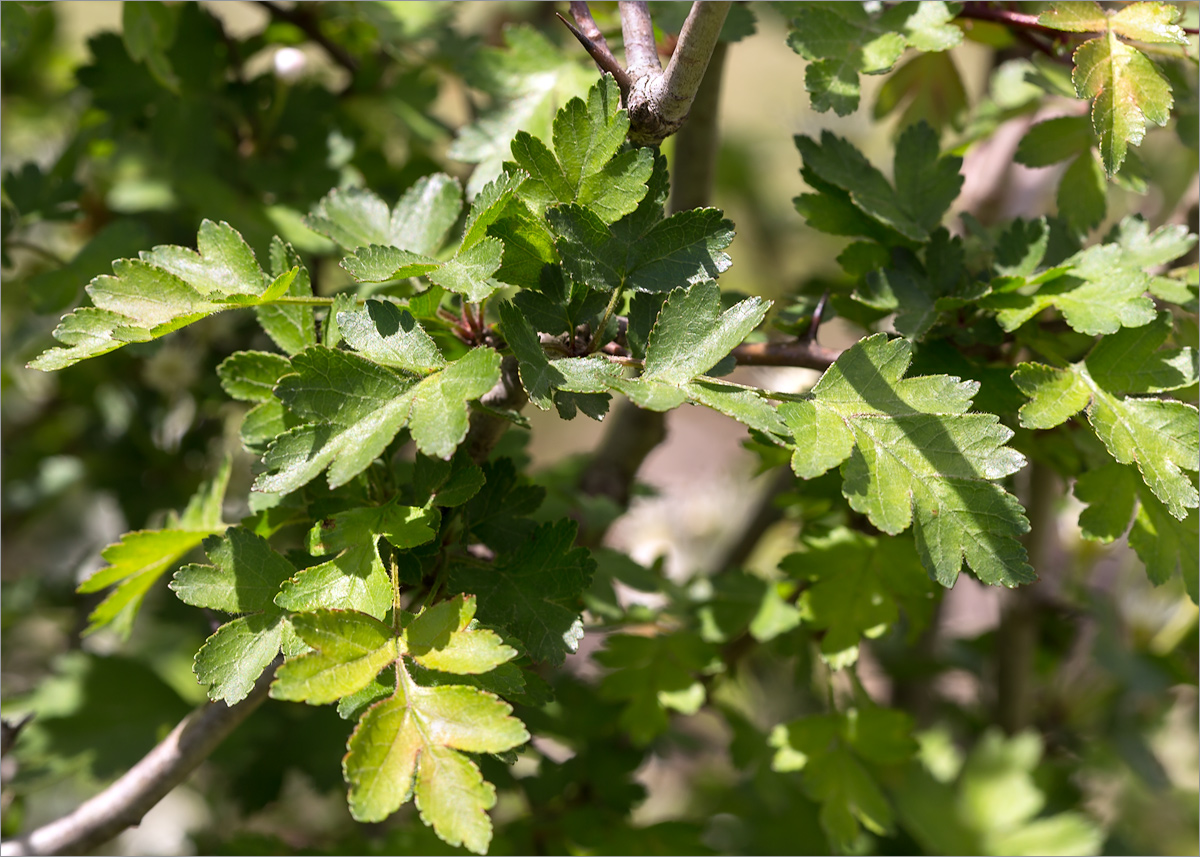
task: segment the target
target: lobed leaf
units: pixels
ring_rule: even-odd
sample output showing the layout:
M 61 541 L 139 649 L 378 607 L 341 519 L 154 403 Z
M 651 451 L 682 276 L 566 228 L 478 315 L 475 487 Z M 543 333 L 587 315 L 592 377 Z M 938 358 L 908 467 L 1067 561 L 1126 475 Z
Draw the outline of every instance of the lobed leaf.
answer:
M 1024 457 L 1003 444 L 1013 435 L 994 415 L 966 413 L 979 384 L 947 376 L 903 377 L 912 359 L 912 346 L 905 340 L 888 341 L 885 334 L 876 334 L 858 342 L 824 373 L 807 401 L 783 403 L 778 412 L 794 435 L 792 469 L 803 478 L 811 478 L 841 464 L 844 493 L 852 508 L 867 515 L 874 525 L 892 536 L 913 525 L 919 556 L 931 576 L 944 586 L 952 586 L 964 560 L 982 582 L 1012 586 L 1035 579 L 1019 537 L 1029 528 L 1018 501 L 994 481 L 1022 468 Z
M 1170 314 L 1164 312 L 1143 328 L 1125 329 L 1100 341 L 1084 359 L 1062 370 L 1042 364 L 1020 364 L 1012 379 L 1030 400 L 1019 411 L 1022 426 L 1037 429 L 1053 428 L 1086 408 L 1088 421 L 1112 457 L 1121 464 L 1136 464 L 1147 486 L 1176 520 L 1183 520 L 1200 502 L 1196 487 L 1184 472 L 1200 470 L 1200 447 L 1196 435 L 1197 410 L 1194 406 L 1176 401 L 1138 396 L 1187 387 L 1197 381 L 1196 354 L 1192 348 L 1159 350 L 1173 329 Z

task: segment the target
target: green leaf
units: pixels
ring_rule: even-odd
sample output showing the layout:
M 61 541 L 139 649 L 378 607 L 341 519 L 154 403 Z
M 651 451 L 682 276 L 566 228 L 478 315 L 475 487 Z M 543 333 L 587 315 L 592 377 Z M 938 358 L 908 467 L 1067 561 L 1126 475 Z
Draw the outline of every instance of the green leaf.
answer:
M 676 385 L 684 383 L 710 370 L 762 322 L 771 303 L 757 297 L 747 298 L 721 314 L 720 289 L 714 281 L 703 281 L 690 287 L 673 290 L 667 298 L 649 335 L 644 375 L 646 379 Z
M 160 246 L 140 254 L 139 260 L 118 260 L 113 263 L 114 276 L 98 276 L 86 289 L 95 306 L 78 309 L 65 317 L 53 335 L 66 346 L 47 350 L 29 364 L 31 368 L 53 371 L 114 350 L 128 343 L 155 339 L 230 306 L 253 306 L 272 285 L 242 237 L 229 224 L 203 221 L 198 236 L 199 253 L 179 246 Z
M 122 3 L 122 39 L 130 57 L 136 62 L 145 63 L 152 76 L 164 87 L 176 95 L 180 95 L 180 82 L 165 53 L 175 41 L 179 15 L 177 9 L 158 3 Z
M 1087 506 L 1080 514 L 1079 525 L 1085 538 L 1109 544 L 1127 532 L 1129 542 L 1145 566 L 1149 577 L 1156 585 L 1166 582 L 1178 573 L 1183 575 L 1190 596 L 1194 602 L 1200 600 L 1198 588 L 1200 569 L 1200 518 L 1194 508 L 1181 520 L 1176 519 L 1151 492 L 1134 468 L 1114 462 L 1082 473 L 1075 482 L 1074 495 Z
M 650 292 L 664 292 L 685 285 L 713 279 L 732 265 L 729 256 L 723 252 L 733 239 L 732 223 L 724 219 L 721 211 L 713 208 L 693 209 L 676 213 L 651 225 L 643 232 L 638 229 L 638 211 L 609 228 L 600 217 L 587 208 L 568 203 L 549 210 L 546 217 L 557 238 L 556 244 L 565 271 L 571 279 L 608 292 L 621 287 Z
M 712 671 L 718 654 L 715 646 L 706 642 L 695 632 L 678 631 L 653 637 L 614 634 L 606 637 L 604 649 L 594 655 L 595 660 L 612 671 L 601 681 L 600 694 L 602 698 L 625 703 L 618 721 L 636 745 L 644 746 L 668 728 L 668 709 L 694 715 L 704 703 L 706 695 L 700 676 L 704 671 Z
M 888 340 L 885 334 L 876 334 L 858 342 L 824 373 L 808 401 L 784 403 L 778 410 L 794 437 L 792 468 L 801 478 L 812 478 L 841 463 L 843 491 L 852 508 L 867 515 L 874 525 L 892 536 L 913 525 L 920 559 L 932 577 L 944 586 L 952 586 L 964 560 L 984 583 L 1014 586 L 1035 579 L 1019 539 L 1029 526 L 1017 500 L 994 481 L 1021 469 L 1025 459 L 1004 444 L 1012 434 L 994 415 L 967 412 L 979 384 L 943 375 L 902 378 L 912 359 L 912 345 L 905 340 Z
M 1118 244 L 1103 244 L 1086 248 L 1068 259 L 1061 265 L 1033 279 L 1038 288 L 1030 293 L 1011 291 L 986 297 L 980 304 L 997 310 L 996 319 L 1006 331 L 1015 330 L 1048 307 L 1056 307 L 1073 329 L 1086 334 L 1111 334 L 1124 327 L 1139 327 L 1154 319 L 1154 303 L 1146 294 L 1151 279 L 1136 266 L 1136 260 L 1128 256 Z
M 308 533 L 308 551 L 313 556 L 335 555 L 327 561 L 302 570 L 282 585 L 274 603 L 287 610 L 311 611 L 320 608 L 356 610 L 380 619 L 393 604 L 392 584 L 380 558 L 378 547 L 381 537 L 402 551 L 433 540 L 439 520 L 437 509 L 422 509 L 389 503 L 379 507 L 362 507 L 338 513 L 318 522 Z
M 420 178 L 401 198 L 391 212 L 383 200 L 370 190 L 359 188 L 335 189 L 322 199 L 305 219 L 305 225 L 332 240 L 346 250 L 355 250 L 372 245 L 397 248 L 421 255 L 432 254 L 439 249 L 460 214 L 462 205 L 462 190 L 457 180 L 447 175 L 439 173 Z
M 294 566 L 271 548 L 265 539 L 241 527 L 233 527 L 220 536 L 210 536 L 204 540 L 204 549 L 212 565 L 187 565 L 176 572 L 169 587 L 185 604 L 230 613 L 246 613 L 270 611 L 281 584 L 296 573 Z
M 1021 424 L 1028 428 L 1051 429 L 1085 408 L 1090 425 L 1117 463 L 1136 464 L 1146 484 L 1176 519 L 1182 520 L 1200 500 L 1193 482 L 1182 472 L 1200 470 L 1200 452 L 1195 430 L 1197 412 L 1194 406 L 1176 401 L 1132 395 L 1158 393 L 1191 385 L 1197 380 L 1196 355 L 1192 348 L 1158 350 L 1171 332 L 1170 314 L 1161 312 L 1153 323 L 1142 328 L 1128 329 L 1102 339 L 1083 360 L 1062 370 L 1040 364 L 1020 364 L 1012 379 L 1030 401 L 1019 410 Z
M 222 387 L 230 397 L 242 401 L 267 402 L 274 400 L 273 391 L 279 379 L 292 370 L 291 362 L 286 358 L 273 353 L 252 351 L 235 352 L 216 368 Z
M 263 458 L 268 470 L 255 483 L 256 490 L 286 493 L 304 485 L 328 466 L 330 487 L 336 487 L 352 479 L 378 457 L 405 424 L 409 424 L 418 447 L 424 453 L 448 459 L 467 434 L 469 402 L 487 393 L 499 379 L 500 354 L 488 348 L 476 349 L 419 381 L 352 354 L 314 346 L 292 359 L 296 374 L 282 378 L 275 392 L 286 407 L 300 418 L 315 423 L 294 429 L 276 439 Z M 383 346 L 372 344 L 378 354 Z
M 805 3 L 792 5 L 796 15 L 790 24 L 788 46 L 810 62 L 806 74 L 806 89 L 810 92 L 814 109 L 822 112 L 832 109 L 844 117 L 858 108 L 860 92 L 858 73 L 879 74 L 889 71 L 909 45 L 923 51 L 945 51 L 961 41 L 961 31 L 951 23 L 954 16 L 945 2 L 909 2 L 898 4 L 880 14 L 872 14 L 859 4 L 831 3 Z
M 1170 84 L 1142 52 L 1120 41 L 1114 31 L 1088 41 L 1076 50 L 1074 56 L 1075 68 L 1072 78 L 1078 97 L 1093 99 L 1092 112 L 1093 128 L 1101 140 L 1100 149 L 1105 170 L 1111 176 L 1117 173 L 1125 159 L 1128 145 L 1140 145 L 1144 137 L 1147 122 L 1162 126 L 1169 120 L 1173 101 Z
M 467 434 L 469 417 L 469 403 L 482 397 L 500 380 L 501 355 L 490 348 L 475 348 L 440 372 L 429 376 L 418 385 L 413 396 L 410 420 L 410 429 L 418 449 L 427 455 L 450 459 Z
M 486 852 L 493 830 L 485 811 L 495 804 L 495 789 L 483 779 L 476 765 L 461 753 L 500 753 L 526 742 L 530 736 L 519 720 L 510 716 L 511 707 L 490 694 L 462 685 L 422 687 L 414 683 L 403 666 L 399 668 L 396 694 L 370 707 L 351 736 L 343 766 L 350 787 L 349 800 L 352 815 L 361 822 L 380 822 L 414 796 L 422 818 L 448 845 L 461 845 L 479 854 Z
M 231 469 L 231 460 L 227 458 L 215 476 L 202 484 L 180 517 L 171 516 L 166 529 L 137 531 L 124 534 L 120 541 L 105 548 L 100 554 L 108 564 L 83 581 L 77 589 L 82 593 L 97 592 L 116 583 L 116 588 L 91 612 L 85 636 L 111 624 L 120 636 L 127 638 L 132 628 L 132 623 L 148 591 L 161 576 L 201 543 L 205 537 L 225 530 L 227 525 L 221 522 L 221 507 Z
M 1060 181 L 1056 201 L 1059 214 L 1076 234 L 1084 235 L 1102 222 L 1107 212 L 1107 184 L 1102 166 L 1090 151 L 1083 151 L 1068 167 Z
M 319 422 L 293 429 L 274 440 L 263 459 L 268 471 L 258 477 L 254 487 L 260 491 L 287 493 L 304 485 L 328 466 L 330 487 L 336 487 L 352 479 L 378 456 L 409 418 L 415 381 L 355 355 L 316 345 L 293 357 L 295 373 L 282 378 L 275 392 L 286 407 L 302 419 Z
M 834 670 L 850 666 L 857 662 L 860 639 L 874 639 L 886 632 L 899 618 L 899 608 L 904 608 L 911 634 L 929 623 L 934 606 L 934 593 L 911 542 L 900 538 L 877 539 L 839 528 L 828 536 L 805 538 L 803 552 L 790 554 L 781 561 L 780 567 L 805 584 L 797 605 L 805 625 L 825 632 L 820 641 L 821 656 Z
M 472 624 L 476 609 L 475 596 L 461 596 L 439 603 L 421 613 L 405 628 L 402 639 L 404 652 L 425 668 L 460 675 L 485 673 L 517 656 L 517 650 L 503 644 L 500 636 L 489 630 L 477 628 Z
M 1040 122 L 1032 126 L 1021 140 L 1014 157 L 1014 161 L 1033 168 L 1048 166 L 1091 151 L 1092 139 L 1088 120 L 1081 116 L 1064 116 Z
M 368 685 L 382 669 L 399 660 L 399 646 L 391 627 L 372 617 L 352 611 L 319 610 L 314 612 L 294 614 L 291 620 L 296 634 L 314 650 L 285 663 L 277 670 L 270 692 L 272 698 L 291 701 L 304 701 L 314 705 L 326 704 L 354 693 Z
M 407 310 L 391 302 L 371 300 L 360 310 L 338 313 L 338 324 L 347 343 L 364 357 L 376 363 L 418 375 L 426 375 L 445 367 L 446 360 L 432 339 Z
M 462 249 L 452 258 L 444 262 L 402 249 L 373 245 L 361 249 L 342 260 L 342 265 L 358 282 L 379 283 L 415 276 L 425 275 L 435 284 L 449 291 L 464 295 L 470 301 L 481 301 L 502 285 L 493 276 L 500 269 L 503 257 L 504 245 L 498 238 L 481 238 L 467 249 Z
M 553 401 L 552 392 L 558 390 L 581 393 L 598 393 L 606 390 L 610 381 L 621 375 L 621 367 L 601 357 L 569 358 L 551 361 L 543 349 L 537 335 L 523 314 L 511 303 L 505 302 L 500 305 L 501 326 L 506 340 L 518 359 L 521 380 L 533 403 L 543 410 L 547 410 Z
M 963 131 L 969 104 L 961 76 L 950 52 L 920 53 L 888 75 L 878 92 L 873 111 L 874 118 L 880 119 L 886 116 L 902 103 L 908 102 L 899 120 L 899 128 L 905 128 L 923 121 L 940 133 L 948 127 L 956 131 Z
M 275 304 L 256 307 L 255 311 L 260 324 L 275 343 L 290 356 L 312 345 L 317 344 L 312 306 Z M 286 294 L 290 296 L 305 297 L 312 296 L 311 280 L 307 268 L 303 266 L 298 252 L 277 237 L 273 237 L 269 251 L 271 276 L 278 278 L 295 267 L 297 274 L 288 287 Z
M 849 850 L 858 838 L 860 824 L 876 835 L 889 834 L 893 824 L 892 810 L 886 797 L 866 763 L 896 764 L 912 756 L 918 747 L 911 736 L 913 725 L 909 715 L 893 709 L 871 708 L 852 708 L 841 713 L 806 717 L 776 726 L 768 741 L 776 750 L 772 766 L 777 771 L 804 770 L 805 791 L 821 804 L 820 819 L 822 828 L 840 850 Z
M 620 107 L 620 91 L 611 75 L 605 75 L 589 90 L 586 104 L 579 98 L 570 99 L 556 114 L 553 126 L 553 153 L 538 139 L 523 131 L 516 133 L 511 146 L 515 163 L 530 175 L 519 190 L 522 198 L 530 202 L 540 215 L 549 206 L 565 203 L 577 203 L 588 207 L 608 224 L 632 212 L 646 193 L 646 183 L 653 169 L 654 156 L 650 149 L 638 149 L 617 154 L 624 143 L 629 127 L 628 115 Z
M 914 241 L 926 242 L 958 194 L 963 180 L 959 172 L 962 161 L 957 157 L 938 157 L 937 135 L 927 124 L 919 123 L 908 128 L 898 141 L 895 158 L 895 190 L 881 172 L 869 163 L 859 150 L 847 141 L 827 131 L 822 132 L 820 143 L 804 136 L 794 138 L 805 165 L 802 174 L 844 191 L 855 208 L 872 219 Z M 854 217 L 842 213 L 837 219 L 845 223 L 821 225 L 827 231 L 841 230 L 835 234 L 858 234 L 875 238 L 869 225 L 854 221 Z M 834 195 L 821 204 L 836 205 L 838 198 Z
M 463 251 L 469 250 L 485 238 L 490 227 L 505 215 L 510 203 L 515 197 L 518 190 L 529 177 L 527 173 L 520 170 L 514 170 L 502 174 L 483 187 L 473 201 L 466 220 L 463 238 L 460 246 Z
M 501 554 L 493 566 L 458 564 L 451 566 L 448 582 L 451 591 L 473 593 L 479 600 L 481 621 L 507 628 L 522 641 L 533 660 L 560 664 L 567 653 L 575 651 L 582 636 L 579 598 L 590 582 L 595 565 L 584 548 L 572 548 L 577 527 L 574 521 L 561 520 L 552 524 L 543 524 L 514 549 Z

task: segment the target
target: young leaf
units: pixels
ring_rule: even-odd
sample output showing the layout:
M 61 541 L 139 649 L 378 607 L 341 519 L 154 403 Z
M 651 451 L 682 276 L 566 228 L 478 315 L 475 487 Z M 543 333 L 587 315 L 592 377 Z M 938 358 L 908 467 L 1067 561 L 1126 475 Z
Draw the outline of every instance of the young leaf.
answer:
M 399 659 L 399 644 L 390 627 L 377 619 L 352 611 L 319 610 L 294 615 L 291 620 L 296 634 L 313 649 L 299 658 L 288 661 L 278 669 L 270 691 L 272 698 L 294 701 L 304 701 L 314 705 L 326 704 L 359 691 L 370 683 L 381 670 Z
M 448 582 L 451 591 L 474 593 L 479 600 L 480 618 L 487 623 L 506 627 L 523 643 L 534 660 L 560 664 L 567 653 L 575 651 L 582 636 L 582 624 L 579 614 L 579 597 L 590 581 L 595 565 L 584 548 L 572 548 L 577 527 L 574 521 L 561 520 L 555 523 L 541 525 L 515 550 L 501 554 L 493 568 L 459 563 L 451 567 Z
M 241 235 L 226 223 L 217 224 L 205 219 L 198 234 L 199 252 L 176 246 L 160 246 L 140 254 L 139 260 L 118 260 L 113 263 L 114 275 L 97 277 L 85 288 L 96 306 L 77 309 L 65 317 L 53 335 L 65 346 L 47 350 L 28 364 L 33 368 L 52 372 L 132 343 L 155 339 L 223 309 L 238 306 L 255 306 L 270 299 L 283 283 L 286 292 L 297 273 L 294 268 L 272 281 L 264 274 Z
M 485 853 L 493 832 L 486 810 L 495 804 L 495 791 L 464 753 L 500 753 L 524 743 L 530 736 L 520 721 L 510 715 L 511 707 L 487 692 L 460 685 L 425 687 L 416 684 L 402 664 L 397 667 L 398 680 L 395 694 L 370 707 L 351 736 L 343 765 L 345 777 L 350 786 L 349 800 L 352 816 L 363 822 L 382 821 L 414 795 L 422 820 L 450 845 L 461 845 L 478 854 Z
M 89 615 L 89 626 L 83 633 L 89 634 L 109 624 L 123 637 L 128 637 L 135 617 L 150 587 L 169 569 L 210 535 L 222 532 L 228 526 L 221 521 L 221 508 L 231 469 L 231 460 L 227 458 L 216 475 L 201 485 L 181 516 L 172 515 L 165 529 L 137 531 L 125 534 L 118 543 L 106 547 L 100 554 L 109 564 L 79 584 L 78 591 L 82 593 L 97 592 L 109 586 L 118 585 Z
M 1029 526 L 1017 500 L 994 481 L 1019 470 L 1026 463 L 1019 453 L 1003 445 L 1013 433 L 990 414 L 966 413 L 980 384 L 946 376 L 903 377 L 912 359 L 912 346 L 904 339 L 889 341 L 885 334 L 874 334 L 847 350 L 812 389 L 811 400 L 781 404 L 778 412 L 794 435 L 793 470 L 804 479 L 815 477 L 840 464 L 844 481 L 843 492 L 852 508 L 867 515 L 877 528 L 894 535 L 913 525 L 920 559 L 932 577 L 944 586 L 953 586 L 964 559 L 980 581 L 1012 587 L 1035 579 L 1019 537 Z
M 710 370 L 762 322 L 771 303 L 757 297 L 747 298 L 721 314 L 719 288 L 715 282 L 704 281 L 687 288 L 673 290 L 667 298 L 649 335 L 643 378 L 673 385 L 682 384 Z
M 323 198 L 305 219 L 305 225 L 332 240 L 347 251 L 374 245 L 397 248 L 424 255 L 432 254 L 440 248 L 462 209 L 462 190 L 457 180 L 447 175 L 439 173 L 420 178 L 402 197 L 390 213 L 385 202 L 370 190 L 358 188 L 336 189 Z
M 489 630 L 473 627 L 473 620 L 476 610 L 476 600 L 474 595 L 460 596 L 429 607 L 408 624 L 403 633 L 403 651 L 424 668 L 460 675 L 486 673 L 517 656 L 517 651 L 503 643 L 498 635 Z
M 200 683 L 207 686 L 209 698 L 233 705 L 247 696 L 261 673 L 276 657 L 290 634 L 290 623 L 273 601 L 281 584 L 295 573 L 295 568 L 269 546 L 265 539 L 241 527 L 234 527 L 220 537 L 211 536 L 204 541 L 205 551 L 212 565 L 187 565 L 176 572 L 169 586 L 185 604 L 229 613 L 246 614 L 224 624 L 211 635 L 195 657 L 193 671 Z
M 632 212 L 646 193 L 646 183 L 652 173 L 654 157 L 650 149 L 635 149 L 618 155 L 629 128 L 628 116 L 620 107 L 620 92 L 612 77 L 606 74 L 589 91 L 586 105 L 580 98 L 571 99 L 556 114 L 553 127 L 554 153 L 538 139 L 523 131 L 517 132 L 512 143 L 512 153 L 517 165 L 530 175 L 520 187 L 520 195 L 542 213 L 546 207 L 564 203 L 578 203 L 597 213 L 606 224 Z
M 392 584 L 377 551 L 381 537 L 400 549 L 407 549 L 433 540 L 439 520 L 437 509 L 421 509 L 389 503 L 379 507 L 363 507 L 338 513 L 317 523 L 308 534 L 308 551 L 313 556 L 335 555 L 325 562 L 302 570 L 282 585 L 274 602 L 287 610 L 308 611 L 320 608 L 355 610 L 380 619 L 393 604 Z
M 1089 423 L 1112 457 L 1121 464 L 1136 464 L 1147 486 L 1178 521 L 1200 502 L 1194 483 L 1182 472 L 1200 470 L 1200 448 L 1196 435 L 1197 409 L 1190 404 L 1145 396 L 1185 387 L 1197 382 L 1197 356 L 1192 348 L 1158 350 L 1172 332 L 1171 314 L 1163 312 L 1145 327 L 1123 330 L 1101 340 L 1084 359 L 1062 370 L 1042 364 L 1020 364 L 1012 379 L 1030 401 L 1019 410 L 1021 423 L 1026 428 L 1043 429 L 1055 427 L 1085 408 Z

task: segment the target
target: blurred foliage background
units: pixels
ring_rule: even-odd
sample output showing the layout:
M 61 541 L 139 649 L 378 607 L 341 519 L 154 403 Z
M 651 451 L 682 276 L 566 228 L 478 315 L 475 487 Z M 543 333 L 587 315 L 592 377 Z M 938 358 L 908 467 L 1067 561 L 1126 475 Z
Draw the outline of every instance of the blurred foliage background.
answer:
M 101 564 L 99 551 L 126 530 L 160 525 L 228 452 L 237 458 L 231 496 L 246 494 L 251 460 L 236 441 L 241 409 L 222 394 L 213 369 L 232 350 L 270 346 L 248 316 L 228 314 L 52 376 L 23 368 L 92 277 L 107 272 L 111 261 L 157 244 L 191 244 L 201 218 L 230 221 L 261 255 L 277 232 L 303 252 L 320 295 L 347 285 L 334 247 L 299 221 L 331 187 L 363 185 L 393 201 L 421 175 L 444 170 L 475 189 L 497 169 L 516 127 L 544 134 L 555 108 L 595 80 L 594 70 L 547 3 L 174 3 L 137 16 L 118 2 L 2 3 L 3 288 L 0 297 L 3 474 L 0 683 L 5 716 L 38 712 L 4 765 L 3 830 L 6 836 L 64 813 L 131 765 L 205 695 L 191 673 L 191 657 L 211 630 L 206 617 L 157 588 L 127 642 L 104 633 L 80 637 L 93 602 L 74 587 Z M 861 834 L 860 853 L 958 853 L 973 845 L 995 853 L 1197 853 L 1197 612 L 1176 581 L 1155 589 L 1126 548 L 1082 541 L 1069 494 L 1059 512 L 1055 562 L 1024 606 L 1037 629 L 1034 730 L 1006 736 L 993 726 L 1001 594 L 965 578 L 935 604 L 931 629 L 912 641 L 901 625 L 872 643 L 860 666 L 861 685 L 838 688 L 908 708 L 921 726 L 919 763 L 890 771 L 887 785 L 905 822 L 893 836 Z M 511 768 L 487 759 L 485 775 L 501 788 L 492 853 L 826 853 L 829 848 L 799 774 L 773 769 L 765 735 L 772 725 L 815 710 L 812 650 L 764 645 L 712 691 L 719 711 L 676 718 L 669 733 L 643 749 L 618 730 L 618 704 L 598 698 L 587 644 L 568 670 L 552 676 L 554 703 L 518 712 L 540 738 Z M 984 220 L 1045 211 L 1053 196 L 1053 170 L 1024 170 L 1002 148 L 1012 122 L 1024 129 L 1044 103 L 1012 66 L 1021 51 L 985 27 L 938 63 L 864 81 L 863 108 L 847 118 L 812 113 L 779 10 L 752 3 L 757 33 L 730 48 L 721 107 L 722 142 L 714 201 L 739 227 L 723 288 L 774 297 L 818 295 L 844 277 L 834 260 L 844 242 L 806 228 L 789 200 L 804 189 L 790 135 L 832 128 L 882 163 L 900 126 L 925 117 L 966 152 L 967 186 L 957 206 Z M 330 709 L 269 702 L 138 828 L 111 845 L 111 853 L 440 853 L 447 849 L 406 809 L 383 825 L 357 826 L 348 816 L 339 764 L 349 726 Z M 687 408 L 670 416 L 668 440 L 642 469 L 642 496 L 609 533 L 609 543 L 648 563 L 663 556 L 673 580 L 691 583 L 734 541 L 766 486 L 736 424 Z M 1195 228 L 1195 151 L 1158 141 L 1168 130 L 1149 134 L 1130 182 L 1110 192 L 1107 223 L 1135 210 L 1160 223 L 1182 210 Z M 511 439 L 553 498 L 561 496 L 603 427 L 531 413 L 532 432 Z M 768 571 L 794 546 L 803 499 L 782 494 L 780 514 L 744 565 Z M 807 371 L 753 369 L 757 383 L 798 389 L 816 378 Z M 834 345 L 859 338 L 852 319 L 836 319 L 822 334 Z M 619 33 L 615 2 L 591 4 L 602 28 Z M 678 12 L 655 10 L 666 37 Z

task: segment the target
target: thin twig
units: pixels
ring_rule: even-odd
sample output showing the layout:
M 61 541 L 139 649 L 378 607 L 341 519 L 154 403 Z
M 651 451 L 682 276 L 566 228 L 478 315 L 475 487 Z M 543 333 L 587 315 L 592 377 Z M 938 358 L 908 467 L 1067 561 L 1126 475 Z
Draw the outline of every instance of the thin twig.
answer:
M 732 353 L 739 365 L 778 366 L 800 367 L 821 370 L 827 369 L 841 355 L 841 351 L 824 347 L 811 340 L 791 340 L 782 342 L 745 343 L 734 348 Z
M 561 14 L 556 12 L 557 17 L 563 22 L 593 59 L 600 70 L 611 74 L 617 83 L 623 99 L 627 98 L 631 82 L 629 75 L 616 59 L 591 15 L 586 2 L 571 0 L 570 10 L 578 26 L 573 24 Z
M 334 61 L 352 74 L 358 71 L 358 61 L 342 47 L 323 34 L 315 20 L 307 13 L 301 13 L 294 9 L 287 9 L 270 0 L 255 0 L 258 4 L 267 10 L 273 17 L 292 24 L 302 30 L 312 41 L 321 46 Z
M 266 699 L 278 660 L 264 671 L 247 698 L 232 706 L 219 702 L 209 703 L 187 715 L 167 737 L 113 784 L 66 816 L 21 836 L 0 843 L 0 855 L 54 855 L 92 852 L 127 828 L 139 824 L 147 812 L 180 783 L 242 722 Z

